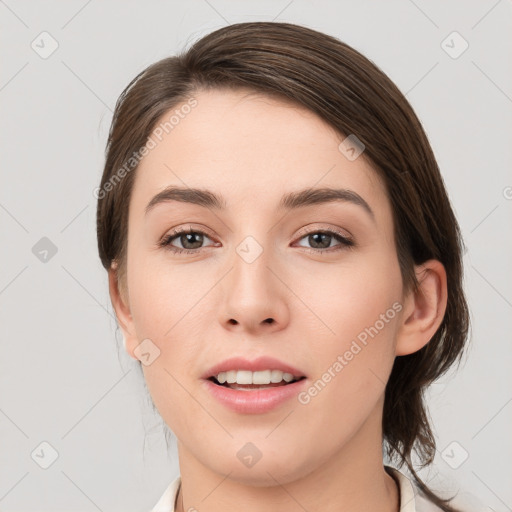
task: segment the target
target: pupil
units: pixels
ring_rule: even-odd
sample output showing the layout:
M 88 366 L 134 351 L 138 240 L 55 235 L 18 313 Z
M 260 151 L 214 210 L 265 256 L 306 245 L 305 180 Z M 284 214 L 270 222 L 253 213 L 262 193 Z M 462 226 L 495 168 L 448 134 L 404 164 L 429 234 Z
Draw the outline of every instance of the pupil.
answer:
M 311 240 L 315 240 L 313 239 L 320 237 L 325 237 L 324 240 L 324 242 L 326 237 L 328 241 L 327 245 L 323 244 L 323 246 L 320 242 L 320 247 L 321 247 L 325 248 L 330 246 L 330 238 L 332 238 L 332 236 L 327 234 L 321 233 L 315 233 L 317 234 L 310 235 L 310 242 L 312 246 L 315 247 L 315 245 L 319 245 L 318 244 L 317 240 L 312 243 L 311 243 Z
M 198 248 L 201 246 L 202 242 L 202 237 L 203 236 L 198 233 L 188 233 L 186 234 L 181 236 L 181 242 L 184 248 L 189 249 L 193 249 Z M 192 243 L 193 247 L 187 247 L 187 242 L 188 244 L 191 238 L 193 240 L 194 237 L 199 237 L 199 241 L 193 242 Z

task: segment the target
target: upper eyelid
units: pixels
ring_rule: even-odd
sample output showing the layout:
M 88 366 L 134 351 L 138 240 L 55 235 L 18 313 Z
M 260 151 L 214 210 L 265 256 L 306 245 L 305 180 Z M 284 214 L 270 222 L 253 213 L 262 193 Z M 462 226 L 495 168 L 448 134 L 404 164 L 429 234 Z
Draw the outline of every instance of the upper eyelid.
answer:
M 204 234 L 209 236 L 215 238 L 206 228 L 197 228 L 193 226 L 189 225 L 186 227 L 178 227 L 169 231 L 164 234 L 162 238 L 165 238 L 169 236 L 174 235 L 173 236 L 185 233 L 191 233 L 189 232 Z M 311 233 L 315 233 L 324 231 L 341 232 L 345 231 L 347 233 L 346 238 L 350 238 L 351 234 L 347 230 L 342 228 L 328 227 L 316 227 L 310 228 L 304 227 L 299 229 L 297 236 L 303 236 Z
M 311 234 L 322 232 L 326 232 L 351 242 L 355 243 L 351 234 L 344 235 L 341 231 L 347 231 L 340 228 L 328 227 L 317 227 L 309 228 L 305 227 L 300 229 L 298 234 L 294 239 L 294 243 Z M 215 238 L 204 228 L 195 228 L 194 226 L 188 225 L 188 227 L 179 227 L 164 235 L 161 240 L 161 243 L 168 241 L 169 245 L 171 240 L 183 234 L 191 233 L 198 233 L 206 236 L 215 243 Z M 204 248 L 197 248 L 198 251 Z
M 352 235 L 345 229 L 337 227 L 317 227 L 309 228 L 305 227 L 300 229 L 297 236 L 301 238 L 312 233 L 323 232 L 330 232 L 338 235 L 348 239 L 353 239 Z M 344 231 L 347 234 L 343 234 Z
M 191 233 L 189 232 L 204 234 L 213 237 L 210 233 L 206 228 L 201 228 L 193 226 L 190 223 L 186 225 L 177 227 L 170 230 L 165 233 L 162 237 L 162 239 L 167 238 L 170 236 L 178 236 L 176 235 Z

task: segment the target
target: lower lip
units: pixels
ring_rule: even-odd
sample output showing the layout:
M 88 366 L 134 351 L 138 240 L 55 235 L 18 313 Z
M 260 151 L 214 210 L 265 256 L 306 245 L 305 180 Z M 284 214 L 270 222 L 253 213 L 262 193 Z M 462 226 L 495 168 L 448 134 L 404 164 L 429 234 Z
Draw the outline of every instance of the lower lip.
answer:
M 207 389 L 219 402 L 237 413 L 250 414 L 259 414 L 264 413 L 276 408 L 292 398 L 296 397 L 305 384 L 307 379 L 303 379 L 283 386 L 249 390 L 238 390 L 223 386 L 218 385 L 209 380 L 204 381 Z

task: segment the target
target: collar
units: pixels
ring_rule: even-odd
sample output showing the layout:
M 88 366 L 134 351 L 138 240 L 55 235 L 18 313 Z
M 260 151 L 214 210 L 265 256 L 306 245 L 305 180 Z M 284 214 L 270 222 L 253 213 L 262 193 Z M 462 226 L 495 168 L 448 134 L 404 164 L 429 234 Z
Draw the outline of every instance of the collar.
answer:
M 412 484 L 408 477 L 397 469 L 390 466 L 384 466 L 386 471 L 393 477 L 399 486 L 400 494 L 400 512 L 422 512 L 416 508 L 416 499 L 413 485 Z M 181 482 L 181 478 L 179 475 L 175 480 L 171 482 L 151 512 L 175 512 L 175 503 Z

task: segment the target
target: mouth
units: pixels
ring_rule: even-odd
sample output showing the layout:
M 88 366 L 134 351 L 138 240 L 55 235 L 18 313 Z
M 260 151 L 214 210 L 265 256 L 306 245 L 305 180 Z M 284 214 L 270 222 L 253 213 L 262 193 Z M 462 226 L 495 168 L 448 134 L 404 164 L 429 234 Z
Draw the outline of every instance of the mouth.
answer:
M 222 382 L 221 383 L 215 375 L 206 379 L 221 387 L 243 391 L 259 390 L 264 389 L 280 387 L 284 387 L 294 383 L 305 379 L 305 376 L 296 377 L 292 376 L 292 379 L 286 378 L 288 380 L 282 379 L 277 382 L 267 382 L 260 384 L 242 384 L 236 381 L 232 382 L 229 382 L 221 377 Z M 229 380 L 233 380 L 232 376 Z
M 202 375 L 203 379 L 211 382 L 217 386 L 226 388 L 243 390 L 262 389 L 288 386 L 300 380 L 307 378 L 305 372 L 285 362 L 270 356 L 262 356 L 253 360 L 246 359 L 245 357 L 232 357 L 213 366 Z
M 219 403 L 238 414 L 265 414 L 288 403 L 298 395 L 303 390 L 307 383 L 307 376 L 286 373 L 281 370 L 265 370 L 253 372 L 246 370 L 227 370 L 203 379 L 206 392 Z

